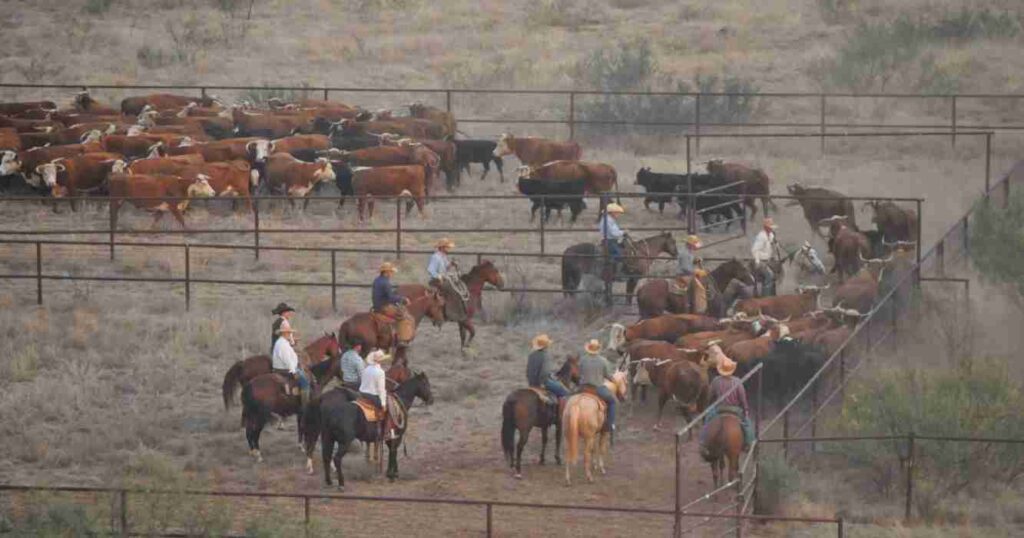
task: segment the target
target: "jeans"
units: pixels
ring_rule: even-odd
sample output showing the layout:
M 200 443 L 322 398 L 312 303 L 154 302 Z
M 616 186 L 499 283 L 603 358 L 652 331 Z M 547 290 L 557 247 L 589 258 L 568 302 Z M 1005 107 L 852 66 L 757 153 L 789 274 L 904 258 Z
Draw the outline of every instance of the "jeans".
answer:
M 767 263 L 762 262 L 756 265 L 754 269 L 754 277 L 760 277 L 762 284 L 762 295 L 769 295 L 768 291 L 771 290 L 771 295 L 774 295 L 774 284 L 775 276 L 772 270 Z
M 377 395 L 364 392 L 359 392 L 359 395 L 363 398 L 375 404 L 378 408 L 382 408 L 381 398 Z
M 610 389 L 605 386 L 601 386 L 596 389 L 597 394 L 607 403 L 608 407 L 606 424 L 607 423 L 610 427 L 615 425 L 617 399 Z
M 622 248 L 616 240 L 608 238 L 605 242 L 608 252 L 614 262 L 618 262 L 622 260 Z
M 739 415 L 741 428 L 744 436 L 744 445 L 749 446 L 753 443 L 756 437 L 752 423 L 745 412 L 740 411 Z M 699 436 L 699 444 L 704 446 L 706 439 L 706 434 L 707 426 L 719 413 L 718 406 L 713 406 L 708 411 L 704 419 L 704 426 L 701 430 Z
M 542 386 L 549 391 L 554 394 L 559 398 L 564 398 L 570 394 L 568 389 L 559 381 L 549 377 L 547 380 L 543 381 Z

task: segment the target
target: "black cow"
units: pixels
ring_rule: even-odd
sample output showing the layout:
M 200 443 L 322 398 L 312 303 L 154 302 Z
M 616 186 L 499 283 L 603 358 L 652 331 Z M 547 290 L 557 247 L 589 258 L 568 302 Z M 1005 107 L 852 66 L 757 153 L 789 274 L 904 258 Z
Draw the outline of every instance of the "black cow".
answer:
M 34 196 L 47 197 L 50 193 L 49 189 L 34 185 L 26 181 L 25 177 L 21 172 L 0 176 L 0 195 L 17 196 Z
M 644 188 L 646 193 L 670 193 L 677 192 L 680 185 L 686 188 L 686 176 L 682 174 L 656 173 L 651 171 L 649 167 L 643 167 L 636 173 L 636 183 Z M 672 194 L 656 194 L 649 196 L 645 196 L 643 203 L 646 209 L 650 209 L 649 204 L 654 202 L 658 203 L 659 213 L 663 213 L 665 204 L 672 202 Z
M 585 184 L 584 179 L 564 180 L 550 180 L 519 178 L 518 183 L 518 190 L 532 201 L 531 213 L 531 222 L 533 221 L 539 208 L 544 207 L 543 221 L 547 222 L 553 209 L 558 210 L 560 219 L 562 209 L 568 207 L 571 212 L 570 223 L 574 223 L 586 205 L 583 199 Z M 549 195 L 543 198 L 542 195 Z
M 501 182 L 504 182 L 503 171 L 503 157 L 495 156 L 494 151 L 496 147 L 496 142 L 488 140 L 484 140 L 468 139 L 469 140 L 453 140 L 456 147 L 456 156 L 458 164 L 458 168 L 469 173 L 469 167 L 470 163 L 479 163 L 483 165 L 484 170 L 480 178 L 482 181 L 490 171 L 490 162 L 494 162 L 499 174 Z
M 382 144 L 379 136 L 375 134 L 350 132 L 344 132 L 340 125 L 336 124 L 332 124 L 327 134 L 330 138 L 332 147 L 343 150 L 354 150 L 378 146 Z
M 819 349 L 790 338 L 784 338 L 776 343 L 772 351 L 762 358 L 740 364 L 735 375 L 741 377 L 759 364 L 763 364 L 763 388 L 766 401 L 776 405 L 785 404 L 803 387 L 825 362 L 827 357 Z
M 716 221 L 715 216 L 725 220 L 729 220 L 742 213 L 741 199 L 738 197 L 741 186 L 737 185 L 723 190 L 716 191 L 705 196 L 697 196 L 694 203 L 697 211 L 701 212 L 702 220 L 706 227 Z M 691 174 L 693 193 L 697 193 L 721 186 L 721 180 L 714 176 L 707 174 Z M 689 191 L 691 180 L 684 173 L 677 185 L 677 201 L 680 206 L 679 218 L 682 219 L 685 215 L 689 206 Z M 731 199 L 736 203 L 723 205 Z M 726 227 L 727 231 L 731 223 L 727 223 Z

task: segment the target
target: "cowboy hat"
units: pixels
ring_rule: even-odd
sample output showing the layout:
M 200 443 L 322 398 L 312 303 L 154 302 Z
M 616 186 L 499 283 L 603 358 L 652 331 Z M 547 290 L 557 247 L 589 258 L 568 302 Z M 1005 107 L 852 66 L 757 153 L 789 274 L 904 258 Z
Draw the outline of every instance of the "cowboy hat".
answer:
M 397 270 L 396 266 L 389 262 L 385 262 L 380 265 L 379 270 L 380 273 L 390 272 L 391 273 L 395 273 Z
M 590 354 L 596 355 L 600 352 L 601 348 L 600 342 L 596 339 L 592 339 L 585 344 L 585 351 Z
M 688 235 L 686 239 L 686 244 L 693 246 L 696 248 L 702 247 L 702 243 L 697 235 Z
M 448 238 L 443 238 L 436 242 L 436 248 L 447 248 L 451 249 L 455 248 L 455 243 Z
M 762 224 L 765 227 L 773 230 L 777 228 L 777 225 L 776 225 L 771 217 L 767 217 L 763 219 Z
M 367 355 L 366 360 L 367 364 L 378 364 L 381 362 L 387 361 L 392 359 L 392 356 L 385 353 L 384 351 L 378 349 L 371 352 Z
M 725 376 L 731 376 L 735 371 L 737 366 L 736 362 L 728 358 L 723 356 L 719 361 L 717 366 L 717 370 L 720 375 Z
M 537 351 L 548 347 L 553 342 L 547 334 L 539 334 L 533 338 L 531 342 L 531 346 L 534 351 Z
M 281 302 L 272 310 L 272 314 L 276 315 L 280 315 L 286 312 L 290 311 L 294 312 L 296 310 L 283 302 Z
M 606 208 L 606 212 L 614 214 L 621 214 L 625 212 L 624 208 L 620 205 L 613 202 L 608 204 Z

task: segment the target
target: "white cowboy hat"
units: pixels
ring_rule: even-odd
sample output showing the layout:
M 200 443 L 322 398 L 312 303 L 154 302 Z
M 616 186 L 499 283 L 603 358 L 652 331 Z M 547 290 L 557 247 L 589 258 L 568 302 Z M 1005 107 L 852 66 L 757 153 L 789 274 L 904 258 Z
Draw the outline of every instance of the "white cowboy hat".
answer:
M 600 342 L 596 339 L 592 339 L 586 343 L 584 348 L 587 353 L 595 355 L 599 354 L 600 350 L 601 350 L 601 346 Z
M 391 360 L 392 356 L 387 354 L 383 351 L 378 349 L 371 352 L 367 355 L 366 360 L 367 364 L 378 364 L 385 361 Z
M 613 202 L 608 204 L 606 208 L 606 212 L 613 214 L 621 214 L 625 212 L 624 208 L 618 204 Z

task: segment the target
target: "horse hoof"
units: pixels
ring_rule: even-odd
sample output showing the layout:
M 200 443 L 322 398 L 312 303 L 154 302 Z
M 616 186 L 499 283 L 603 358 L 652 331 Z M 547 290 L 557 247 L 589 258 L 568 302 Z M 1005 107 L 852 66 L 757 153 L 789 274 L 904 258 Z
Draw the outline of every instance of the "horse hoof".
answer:
M 522 478 L 522 474 L 520 473 L 514 473 L 514 478 L 517 479 L 521 480 Z

